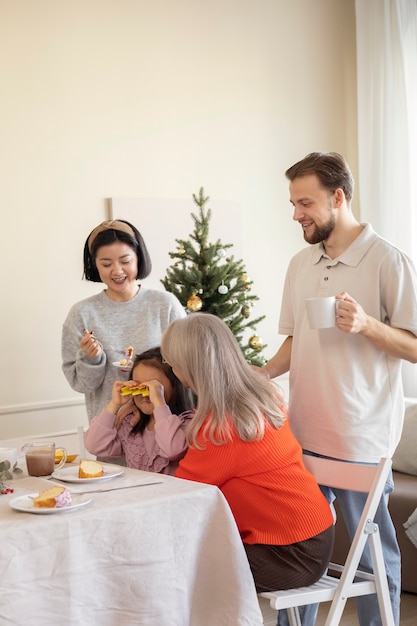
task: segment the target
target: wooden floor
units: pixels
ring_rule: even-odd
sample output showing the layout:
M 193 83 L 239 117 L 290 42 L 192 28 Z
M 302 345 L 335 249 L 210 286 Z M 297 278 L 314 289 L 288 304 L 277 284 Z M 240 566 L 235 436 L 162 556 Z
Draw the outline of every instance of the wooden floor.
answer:
M 417 594 L 413 594 L 403 593 L 401 597 L 401 611 L 400 626 L 417 626 Z M 346 607 L 341 621 L 339 626 L 358 626 L 359 624 L 356 612 L 355 600 L 349 600 Z M 276 626 L 277 618 L 277 612 L 271 608 L 267 599 L 260 598 L 260 603 L 264 619 L 264 626 Z M 329 605 L 328 603 L 323 603 L 319 610 L 316 626 L 323 626 L 324 624 Z

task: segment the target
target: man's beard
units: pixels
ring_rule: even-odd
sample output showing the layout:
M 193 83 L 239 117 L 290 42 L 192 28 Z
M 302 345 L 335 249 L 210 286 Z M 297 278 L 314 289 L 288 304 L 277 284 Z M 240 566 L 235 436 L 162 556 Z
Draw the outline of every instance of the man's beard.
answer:
M 314 232 L 308 237 L 304 231 L 304 238 L 306 242 L 313 245 L 321 242 L 327 240 L 333 231 L 335 226 L 335 220 L 333 215 L 330 215 L 328 222 L 320 227 L 315 226 Z

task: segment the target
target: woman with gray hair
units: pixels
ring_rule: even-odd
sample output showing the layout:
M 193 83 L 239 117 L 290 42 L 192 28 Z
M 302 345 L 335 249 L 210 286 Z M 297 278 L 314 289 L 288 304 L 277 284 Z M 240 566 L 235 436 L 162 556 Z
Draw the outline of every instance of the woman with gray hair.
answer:
M 332 552 L 334 533 L 332 513 L 314 478 L 303 466 L 301 448 L 292 433 L 283 399 L 277 386 L 254 370 L 245 360 L 233 333 L 221 319 L 208 313 L 195 313 L 171 323 L 164 332 L 161 345 L 162 356 L 185 387 L 191 388 L 197 396 L 197 409 L 186 430 L 189 447 L 176 472 L 177 477 L 216 485 L 221 489 L 233 512 L 248 558 L 258 592 L 310 585 L 319 579 L 327 567 Z

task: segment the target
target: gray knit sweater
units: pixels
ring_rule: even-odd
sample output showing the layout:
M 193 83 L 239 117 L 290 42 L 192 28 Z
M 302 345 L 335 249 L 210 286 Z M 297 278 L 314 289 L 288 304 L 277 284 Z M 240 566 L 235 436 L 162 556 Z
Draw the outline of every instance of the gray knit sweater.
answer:
M 62 365 L 63 371 L 70 385 L 74 390 L 84 394 L 89 421 L 103 410 L 110 400 L 114 381 L 128 379 L 128 375 L 112 364 L 123 359 L 125 349 L 132 345 L 136 354 L 160 345 L 162 333 L 170 322 L 186 315 L 184 309 L 176 297 L 168 292 L 141 287 L 136 296 L 127 302 L 117 302 L 110 299 L 104 291 L 75 304 L 71 309 L 63 325 L 62 340 Z M 94 359 L 87 357 L 79 346 L 84 329 L 92 331 L 103 348 L 101 355 Z

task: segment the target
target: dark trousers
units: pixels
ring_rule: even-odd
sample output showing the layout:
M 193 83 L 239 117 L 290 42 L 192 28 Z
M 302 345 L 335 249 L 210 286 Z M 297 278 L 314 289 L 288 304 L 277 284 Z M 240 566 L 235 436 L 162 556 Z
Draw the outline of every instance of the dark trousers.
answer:
M 307 540 L 288 545 L 244 544 L 245 549 L 253 576 L 257 592 L 283 590 L 313 584 L 323 575 L 326 570 L 332 554 L 334 539 L 334 526 L 332 525 L 325 531 Z

